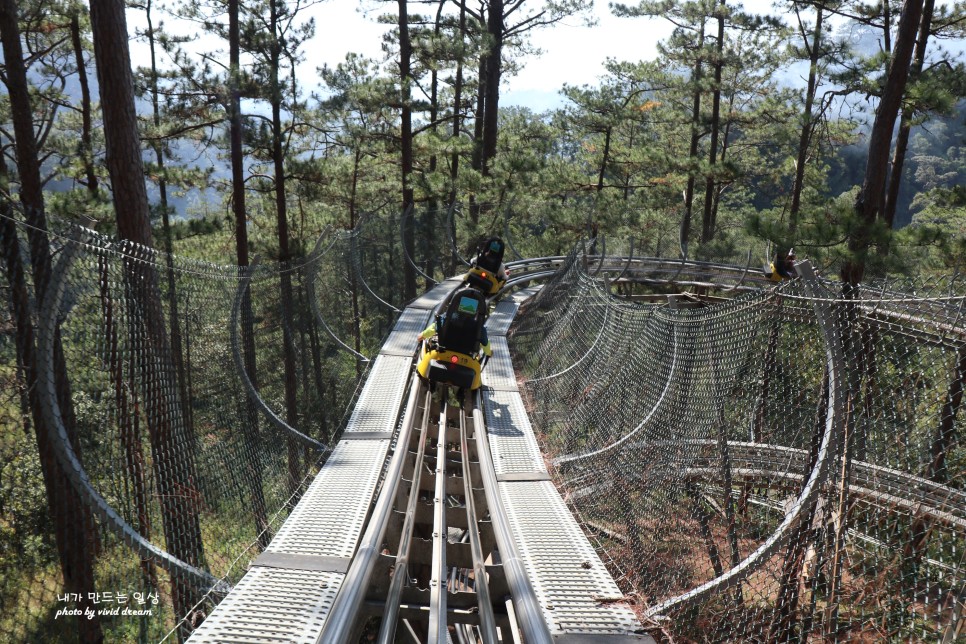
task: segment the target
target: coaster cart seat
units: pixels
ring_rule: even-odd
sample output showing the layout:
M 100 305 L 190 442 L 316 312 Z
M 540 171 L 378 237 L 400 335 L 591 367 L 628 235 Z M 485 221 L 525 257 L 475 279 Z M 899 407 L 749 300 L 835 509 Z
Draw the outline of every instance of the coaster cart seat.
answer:
M 506 274 L 501 275 L 505 246 L 501 240 L 495 238 L 488 241 L 477 255 L 465 278 L 465 282 L 488 296 L 496 295 L 502 289 L 506 282 Z
M 789 260 L 794 261 L 794 250 L 790 249 L 788 255 L 784 256 L 780 253 L 768 264 L 763 267 L 763 272 L 766 278 L 774 282 L 779 282 L 794 279 L 796 275 L 793 268 L 791 268 L 786 264 Z
M 775 267 L 775 262 L 771 262 L 762 266 L 762 271 L 765 277 L 769 280 L 775 282 L 780 282 L 788 278 L 782 276 Z
M 464 288 L 457 291 L 447 303 L 444 315 L 438 315 L 436 321 L 437 335 L 422 342 L 417 368 L 418 375 L 432 384 L 448 384 L 464 390 L 477 390 L 481 385 L 481 353 L 480 336 L 486 316 L 487 307 L 484 295 L 478 289 Z

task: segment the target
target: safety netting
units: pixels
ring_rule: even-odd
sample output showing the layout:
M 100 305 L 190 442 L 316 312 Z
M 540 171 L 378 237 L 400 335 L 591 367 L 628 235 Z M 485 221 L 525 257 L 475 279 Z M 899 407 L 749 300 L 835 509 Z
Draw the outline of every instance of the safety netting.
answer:
M 748 279 L 710 264 L 697 264 L 662 280 L 671 266 L 643 261 L 596 261 L 575 251 L 564 266 L 519 313 L 509 335 L 515 365 L 531 418 L 556 482 L 588 535 L 593 539 L 650 634 L 660 641 L 959 641 L 966 636 L 966 445 L 964 438 L 963 384 L 966 377 L 966 290 L 962 277 L 932 282 L 879 282 L 854 287 L 812 276 L 765 288 L 746 289 Z M 655 289 L 621 286 L 635 272 Z
M 957 640 L 966 634 L 966 450 L 962 436 L 966 341 L 963 281 L 878 282 L 850 288 L 814 277 L 771 286 L 750 263 L 665 259 L 610 247 L 603 241 L 582 244 L 518 315 L 509 337 L 528 408 L 557 482 L 653 636 L 676 641 Z M 266 261 L 243 269 L 174 257 L 62 224 L 51 235 L 0 216 L 4 269 L 0 274 L 0 570 L 0 639 L 15 641 L 153 641 L 185 638 L 238 579 L 279 528 L 338 437 L 370 363 L 402 307 L 403 273 L 412 264 L 426 287 L 458 267 L 457 255 L 472 252 L 419 227 L 456 228 L 453 212 L 366 218 L 351 231 L 326 231 L 310 254 L 286 265 Z M 413 234 L 416 257 L 408 257 L 400 239 Z M 674 296 L 682 290 L 716 297 Z
M 5 216 L 0 227 L 4 265 L 0 282 L 0 359 L 0 500 L 0 641 L 152 641 L 184 639 L 238 580 L 282 524 L 339 437 L 372 358 L 396 319 L 399 289 L 385 278 L 375 285 L 365 283 L 366 268 L 389 252 L 399 255 L 398 231 L 363 224 L 352 231 L 325 231 L 312 253 L 292 263 L 260 262 L 243 269 L 174 257 L 61 222 L 50 235 Z

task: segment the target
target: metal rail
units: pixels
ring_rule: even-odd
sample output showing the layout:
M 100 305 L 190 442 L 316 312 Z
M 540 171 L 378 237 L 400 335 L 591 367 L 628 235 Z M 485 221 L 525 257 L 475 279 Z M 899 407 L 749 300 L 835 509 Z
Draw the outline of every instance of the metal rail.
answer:
M 374 508 L 367 527 L 355 556 L 346 575 L 342 591 L 337 595 L 317 642 L 327 644 L 343 644 L 351 639 L 350 635 L 365 598 L 365 594 L 384 540 L 393 501 L 400 483 L 402 469 L 406 454 L 405 450 L 397 449 L 392 458 L 387 469 L 382 490 Z M 397 445 L 408 443 L 412 433 L 417 411 L 417 401 L 421 393 L 425 394 L 425 387 L 414 382 L 411 386 L 409 399 L 397 440 Z
M 265 402 L 251 380 L 244 364 L 244 359 L 238 340 L 238 321 L 241 305 L 245 292 L 249 290 L 252 278 L 260 260 L 256 256 L 245 273 L 239 281 L 232 307 L 229 328 L 230 342 L 235 370 L 249 399 L 263 416 L 268 420 L 271 425 L 312 448 L 323 452 L 329 450 L 328 446 L 302 433 L 278 416 Z
M 527 573 L 514 544 L 511 532 L 498 491 L 498 485 L 490 454 L 490 450 L 485 432 L 479 430 L 476 434 L 477 448 L 485 492 L 495 535 L 518 623 L 527 644 L 552 644 L 552 639 Z M 478 394 L 473 405 L 473 422 L 478 427 L 484 427 L 484 422 Z
M 400 599 L 404 584 L 409 582 L 409 565 L 410 551 L 419 494 L 410 494 L 406 509 L 405 519 L 401 533 L 400 546 L 395 562 L 392 579 L 385 604 L 384 614 L 377 641 L 381 644 L 391 644 L 394 638 L 400 603 Z M 428 433 L 429 410 L 431 401 L 431 394 L 425 390 L 421 409 L 422 415 L 415 459 L 411 483 L 413 489 L 418 490 L 421 484 L 422 470 L 421 464 L 424 458 Z
M 352 642 L 368 614 L 379 614 L 382 618 L 377 642 L 392 643 L 399 624 L 422 641 L 445 644 L 453 634 L 489 644 L 508 641 L 518 628 L 526 642 L 551 644 L 548 628 L 513 541 L 488 453 L 478 391 L 471 402 L 473 410 L 447 402 L 449 390 L 441 384 L 435 398 L 421 381 L 413 383 L 405 420 L 386 478 L 361 545 L 325 623 L 319 642 Z M 508 614 L 506 598 L 510 595 L 515 609 Z M 501 590 L 491 593 L 493 579 Z M 473 482 L 482 482 L 482 495 Z M 458 439 L 451 435 L 456 427 L 460 433 Z
M 845 340 L 837 326 L 832 306 L 821 298 L 816 297 L 816 313 L 825 341 L 829 372 L 829 400 L 825 426 L 817 456 L 816 463 L 798 497 L 779 526 L 757 549 L 737 565 L 721 575 L 687 592 L 659 603 L 646 612 L 647 617 L 658 618 L 673 608 L 680 608 L 704 599 L 714 593 L 727 590 L 764 565 L 767 561 L 781 546 L 816 501 L 829 471 L 833 450 L 833 443 L 844 430 L 847 387 L 845 368 L 844 347 Z M 806 261 L 796 265 L 811 295 L 817 296 L 818 285 L 814 271 Z
M 472 469 L 470 458 L 469 440 L 470 436 L 465 414 L 460 414 L 460 448 L 462 459 L 465 504 L 469 529 L 467 530 L 471 548 L 475 589 L 478 599 L 478 605 L 481 622 L 480 631 L 484 644 L 496 643 L 498 639 L 492 601 L 490 593 L 485 561 L 479 531 L 474 527 L 478 525 L 478 518 L 474 496 Z M 473 431 L 482 431 L 479 427 L 474 426 Z
M 429 630 L 427 641 L 439 644 L 446 644 L 447 640 L 447 567 L 446 554 L 448 539 L 448 533 L 446 521 L 447 446 L 448 406 L 444 403 L 440 412 L 438 427 L 435 472 L 434 508 L 432 542 L 432 557 L 430 587 Z
M 858 498 L 890 507 L 900 507 L 915 514 L 966 531 L 966 492 L 897 470 L 860 461 L 853 461 L 851 492 Z M 734 477 L 767 482 L 782 480 L 799 484 L 807 474 L 808 451 L 804 449 L 741 441 L 727 441 Z M 637 451 L 662 450 L 669 447 L 690 449 L 693 453 L 687 467 L 682 468 L 676 463 L 668 463 L 668 473 L 681 478 L 707 481 L 715 477 L 719 466 L 714 454 L 707 453 L 709 448 L 716 448 L 718 444 L 715 439 L 689 439 L 677 441 L 654 441 L 628 444 L 624 449 Z M 609 479 L 573 493 L 575 498 L 602 493 L 612 488 L 613 481 Z

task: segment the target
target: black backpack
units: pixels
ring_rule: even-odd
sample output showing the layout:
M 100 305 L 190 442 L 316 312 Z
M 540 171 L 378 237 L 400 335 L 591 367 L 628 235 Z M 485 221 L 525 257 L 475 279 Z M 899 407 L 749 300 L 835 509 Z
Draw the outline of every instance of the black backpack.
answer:
M 474 355 L 479 351 L 481 331 L 486 318 L 486 301 L 484 295 L 475 289 L 465 288 L 454 293 L 447 306 L 445 316 L 437 317 L 437 340 L 440 349 L 458 352 L 468 355 Z

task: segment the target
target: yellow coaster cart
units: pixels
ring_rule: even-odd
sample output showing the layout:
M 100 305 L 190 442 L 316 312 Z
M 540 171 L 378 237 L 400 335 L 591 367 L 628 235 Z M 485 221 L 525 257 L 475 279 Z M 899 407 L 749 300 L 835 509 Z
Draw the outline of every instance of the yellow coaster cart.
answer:
M 418 375 L 431 384 L 448 384 L 464 390 L 475 390 L 481 386 L 482 353 L 481 344 L 482 329 L 488 311 L 484 294 L 474 288 L 464 288 L 455 292 L 445 305 L 445 311 L 436 317 L 434 335 L 422 342 L 417 369 Z

